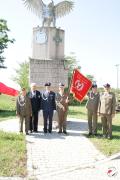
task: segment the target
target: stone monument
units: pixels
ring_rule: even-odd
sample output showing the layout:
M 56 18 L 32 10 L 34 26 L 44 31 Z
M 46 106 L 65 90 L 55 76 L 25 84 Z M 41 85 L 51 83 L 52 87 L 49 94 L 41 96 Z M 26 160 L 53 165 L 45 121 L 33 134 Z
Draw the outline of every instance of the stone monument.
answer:
M 68 81 L 68 71 L 69 70 L 65 69 L 64 62 L 64 30 L 59 29 L 55 27 L 37 27 L 33 29 L 33 41 L 32 46 L 33 44 L 32 51 L 32 56 L 30 59 L 30 82 L 34 82 L 41 88 L 43 87 L 45 82 L 51 82 L 52 86 L 53 89 L 54 87 L 54 90 L 58 89 L 58 84 L 62 81 L 67 87 Z
M 40 90 L 44 88 L 45 81 L 46 82 L 51 82 L 52 86 L 52 90 L 57 91 L 58 91 L 58 85 L 60 82 L 64 83 L 67 88 L 68 84 L 68 71 L 65 67 L 64 60 L 64 47 L 65 31 L 61 29 L 56 27 L 56 18 L 60 17 L 65 15 L 71 11 L 73 7 L 73 2 L 71 1 L 63 1 L 55 5 L 54 4 L 53 0 L 47 5 L 41 0 L 23 0 L 26 6 L 34 12 L 38 17 L 42 18 L 42 26 L 40 27 L 38 26 L 33 28 L 32 49 L 32 56 L 30 59 L 30 83 L 35 82 Z M 42 113 L 40 110 L 39 119 L 40 119 L 39 123 L 43 123 L 43 118 Z M 56 113 L 53 118 L 55 121 L 57 118 L 57 113 Z
M 30 59 L 30 83 L 35 82 L 41 90 L 44 86 L 44 82 L 51 82 L 52 86 L 52 89 L 57 90 L 58 88 L 58 84 L 61 82 L 68 86 L 68 71 L 65 67 L 64 62 L 64 42 L 65 34 L 64 30 L 60 29 L 56 27 L 56 18 L 60 17 L 65 15 L 71 11 L 73 7 L 73 2 L 71 1 L 62 1 L 55 5 L 54 4 L 53 0 L 47 5 L 41 0 L 23 0 L 26 6 L 34 12 L 38 17 L 42 18 L 42 25 L 41 27 L 37 26 L 38 27 L 33 28 L 32 51 L 32 56 Z

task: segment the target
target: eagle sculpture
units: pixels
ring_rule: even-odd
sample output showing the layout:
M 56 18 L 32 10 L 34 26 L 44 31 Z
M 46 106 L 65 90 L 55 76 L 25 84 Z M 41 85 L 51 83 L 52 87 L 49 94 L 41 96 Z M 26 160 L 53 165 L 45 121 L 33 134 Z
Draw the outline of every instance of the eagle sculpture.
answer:
M 52 0 L 51 1 L 48 5 L 44 4 L 45 3 L 41 0 L 23 0 L 26 7 L 35 13 L 38 17 L 43 19 L 42 24 L 42 26 L 49 26 L 47 27 L 51 26 L 51 23 L 53 23 L 53 27 L 57 26 L 56 25 L 56 18 L 58 18 L 64 16 L 72 10 L 73 8 L 74 3 L 71 1 L 64 1 L 57 3 L 59 4 L 54 5 L 54 1 Z

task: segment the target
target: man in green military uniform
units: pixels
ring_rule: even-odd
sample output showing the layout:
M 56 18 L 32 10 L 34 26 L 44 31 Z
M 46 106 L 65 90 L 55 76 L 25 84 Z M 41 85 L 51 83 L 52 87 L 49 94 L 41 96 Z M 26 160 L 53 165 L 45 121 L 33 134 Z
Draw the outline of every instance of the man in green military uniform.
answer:
M 109 85 L 108 83 L 104 85 L 104 91 L 105 92 L 101 93 L 100 98 L 99 109 L 99 113 L 101 117 L 103 129 L 103 137 L 106 138 L 111 139 L 112 137 L 112 119 L 115 115 L 115 111 L 116 101 L 115 94 L 112 92 L 110 92 L 110 83 Z
M 69 99 L 68 94 L 64 92 L 64 85 L 63 83 L 59 83 L 59 91 L 56 95 L 56 109 L 58 113 L 58 125 L 59 129 L 58 133 L 62 133 L 63 132 L 65 134 L 67 134 L 66 127 L 66 123 L 67 117 L 68 107 Z
M 23 130 L 23 122 L 25 118 L 25 131 L 28 136 L 29 124 L 30 117 L 32 114 L 32 110 L 30 98 L 27 96 L 26 95 L 26 89 L 24 88 L 22 88 L 21 93 L 17 98 L 16 103 L 16 113 L 20 120 L 19 119 L 20 123 L 20 131 L 22 134 Z
M 92 89 L 88 94 L 88 100 L 86 105 L 88 118 L 88 126 L 89 134 L 88 134 L 89 136 L 93 134 L 93 135 L 97 135 L 97 121 L 98 117 L 97 115 L 99 100 L 99 92 L 97 92 L 97 85 L 95 84 L 92 85 Z

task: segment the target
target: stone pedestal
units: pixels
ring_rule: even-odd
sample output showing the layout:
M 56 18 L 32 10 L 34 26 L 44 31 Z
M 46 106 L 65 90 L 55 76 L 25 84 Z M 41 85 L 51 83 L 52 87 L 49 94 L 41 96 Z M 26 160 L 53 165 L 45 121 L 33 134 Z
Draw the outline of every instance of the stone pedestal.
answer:
M 51 82 L 53 90 L 54 89 L 58 89 L 58 85 L 60 82 L 64 83 L 67 88 L 68 82 L 68 70 L 65 69 L 64 65 L 64 61 L 62 60 L 51 60 L 53 61 L 46 60 L 42 60 L 30 59 L 30 83 L 35 82 L 39 88 L 43 88 L 46 81 L 47 82 Z
M 43 88 L 44 90 L 44 84 L 47 82 L 51 82 L 52 86 L 51 89 L 54 91 L 58 91 L 58 85 L 60 82 L 64 83 L 67 88 L 68 84 L 68 71 L 69 70 L 65 69 L 64 60 L 64 30 L 59 29 L 55 27 L 35 27 L 37 28 L 33 28 L 33 32 L 32 49 L 32 56 L 30 59 L 30 67 L 29 65 L 30 73 L 30 83 L 36 83 L 38 88 L 41 92 Z M 43 118 L 42 111 L 40 111 L 39 116 L 39 125 L 43 125 Z M 53 121 L 54 122 L 58 123 L 57 122 L 58 117 L 57 112 L 54 114 Z
M 33 39 L 32 46 L 33 44 L 32 50 L 33 48 L 32 55 L 32 59 L 49 60 L 59 59 L 63 59 L 64 57 L 64 30 L 59 29 L 55 27 L 35 27 L 37 28 L 33 28 Z
M 64 30 L 59 29 L 55 27 L 35 27 L 37 28 L 33 28 L 33 37 L 32 48 L 33 46 L 32 58 L 30 58 L 30 83 L 34 82 L 35 83 L 37 84 L 38 88 L 42 89 L 44 86 L 45 82 L 51 82 L 53 91 L 58 89 L 58 85 L 60 82 L 64 83 L 67 88 L 68 84 L 68 71 L 69 70 L 65 69 L 64 62 Z

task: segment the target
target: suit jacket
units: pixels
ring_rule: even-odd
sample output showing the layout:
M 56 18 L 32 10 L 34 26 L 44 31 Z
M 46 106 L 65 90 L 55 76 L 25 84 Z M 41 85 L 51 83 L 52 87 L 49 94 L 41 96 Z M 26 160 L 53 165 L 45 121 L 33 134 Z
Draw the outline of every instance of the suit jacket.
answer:
M 97 93 L 89 92 L 88 95 L 88 100 L 86 104 L 86 108 L 91 111 L 94 112 L 96 112 L 97 114 L 99 101 L 100 96 L 98 92 Z
M 51 111 L 56 110 L 55 95 L 56 94 L 52 91 L 51 90 L 48 94 L 46 91 L 42 93 L 42 98 L 41 109 L 45 111 Z
M 69 98 L 67 93 L 63 93 L 63 95 L 62 95 L 58 93 L 56 95 L 56 102 L 57 110 L 60 109 L 62 110 L 64 106 L 65 111 L 69 110 L 68 109 L 68 103 L 66 103 L 66 99 L 68 99 Z
M 101 93 L 100 97 L 99 108 L 99 113 L 101 114 L 110 115 L 115 114 L 116 101 L 115 94 L 111 92 L 107 93 L 109 94 Z
M 18 115 L 23 116 L 31 116 L 32 112 L 31 102 L 29 97 L 25 96 L 23 99 L 22 96 L 18 96 L 16 102 L 16 110 Z
M 36 90 L 35 89 L 34 94 L 30 91 L 28 94 L 29 98 L 31 99 L 32 109 L 33 112 L 38 112 L 41 108 L 41 93 L 39 91 Z

